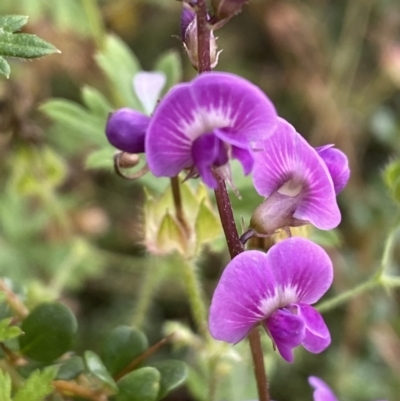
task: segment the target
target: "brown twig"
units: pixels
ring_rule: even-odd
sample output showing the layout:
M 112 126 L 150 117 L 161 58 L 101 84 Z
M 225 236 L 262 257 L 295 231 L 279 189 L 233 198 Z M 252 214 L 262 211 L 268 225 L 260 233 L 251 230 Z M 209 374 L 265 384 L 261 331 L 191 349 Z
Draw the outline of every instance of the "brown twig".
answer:
M 5 293 L 6 301 L 10 307 L 20 319 L 24 319 L 29 313 L 29 311 L 26 307 L 14 292 L 5 284 L 4 280 L 0 279 L 0 291 Z
M 89 389 L 89 388 L 77 384 L 77 383 L 73 382 L 60 380 L 52 381 L 52 384 L 58 392 L 61 392 L 62 394 L 82 397 L 94 401 L 107 401 L 108 397 L 103 393 L 101 391 Z

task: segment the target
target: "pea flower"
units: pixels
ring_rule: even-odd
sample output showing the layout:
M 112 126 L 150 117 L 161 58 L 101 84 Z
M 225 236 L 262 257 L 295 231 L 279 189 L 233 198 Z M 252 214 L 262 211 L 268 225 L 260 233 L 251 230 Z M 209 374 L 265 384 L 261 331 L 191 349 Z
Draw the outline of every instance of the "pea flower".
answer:
M 309 384 L 314 388 L 314 390 L 313 397 L 314 401 L 338 401 L 337 397 L 335 395 L 328 385 L 325 382 L 319 378 L 314 376 L 310 376 L 308 379 Z
M 251 219 L 250 226 L 257 234 L 273 234 L 277 229 L 293 226 L 299 226 L 310 223 L 320 229 L 328 230 L 337 226 L 341 219 L 341 214 L 337 204 L 336 196 L 345 186 L 349 178 L 350 172 L 347 158 L 342 152 L 330 145 L 314 149 L 307 142 L 291 125 L 281 118 L 275 133 L 264 141 L 261 151 L 254 152 L 254 159 L 253 180 L 256 191 L 267 198 L 256 210 Z
M 165 74 L 158 72 L 138 72 L 133 79 L 133 88 L 146 114 L 140 112 L 126 107 L 117 110 L 109 115 L 106 127 L 106 135 L 110 143 L 116 148 L 125 152 L 137 154 L 145 152 L 145 136 L 150 120 L 149 115 L 153 112 L 162 90 L 166 82 Z
M 207 186 L 214 188 L 218 185 L 213 172 L 225 179 L 230 180 L 229 158 L 237 158 L 242 165 L 245 174 L 251 173 L 253 165 L 253 158 L 250 151 L 250 146 L 273 133 L 277 120 L 276 110 L 271 102 L 261 90 L 243 78 L 227 73 L 206 73 L 199 76 L 190 82 L 177 85 L 167 94 L 156 109 L 148 128 L 145 143 L 148 166 L 154 175 L 170 177 L 178 175 L 184 169 L 190 169 L 190 176 L 199 175 Z
M 333 270 L 330 258 L 321 247 L 306 239 L 298 237 L 292 237 L 275 245 L 266 253 L 253 250 L 244 252 L 235 257 L 225 269 L 213 295 L 209 317 L 209 326 L 211 334 L 215 339 L 235 344 L 245 338 L 256 325 L 263 325 L 282 357 L 289 362 L 293 362 L 293 348 L 301 345 L 311 353 L 320 353 L 331 343 L 330 334 L 321 315 L 312 306 L 330 287 L 333 277 Z

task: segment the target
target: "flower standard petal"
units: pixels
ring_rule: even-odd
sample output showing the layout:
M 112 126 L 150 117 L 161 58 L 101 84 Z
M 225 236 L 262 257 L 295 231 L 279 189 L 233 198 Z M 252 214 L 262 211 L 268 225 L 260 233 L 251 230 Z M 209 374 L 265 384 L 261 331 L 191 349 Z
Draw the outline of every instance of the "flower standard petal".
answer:
M 178 85 L 167 94 L 156 109 L 146 135 L 146 146 L 147 160 L 151 171 L 157 176 L 175 176 L 183 169 L 192 167 L 194 163 L 191 150 L 193 142 L 202 135 L 212 132 L 226 143 L 245 149 L 250 146 L 250 142 L 260 140 L 271 134 L 277 121 L 276 112 L 272 104 L 262 91 L 249 82 L 232 74 L 224 73 L 207 73 L 195 78 L 191 83 Z M 215 129 L 223 129 L 221 135 Z
M 228 265 L 225 269 L 214 293 L 210 309 L 209 320 L 209 326 L 211 334 L 215 339 L 225 341 L 231 343 L 236 343 L 243 339 L 251 330 L 254 326 L 261 322 L 266 316 L 261 308 L 262 301 L 270 298 L 274 298 L 275 294 L 275 281 L 270 271 L 265 254 L 259 251 L 246 251 L 235 257 Z
M 310 352 L 315 353 L 319 353 L 326 349 L 331 343 L 331 339 L 329 331 L 320 313 L 309 305 L 305 304 L 297 304 L 296 307 L 297 311 L 297 315 L 302 318 L 305 324 L 305 336 L 302 345 Z
M 281 292 L 282 296 L 289 300 L 286 305 L 299 302 L 307 304 L 312 304 L 319 300 L 323 294 L 327 291 L 331 284 L 333 279 L 333 269 L 331 260 L 325 251 L 318 245 L 304 238 L 296 237 L 291 237 L 273 246 L 267 254 L 268 264 L 269 267 L 278 287 L 277 291 Z
M 146 113 L 150 115 L 153 111 L 161 94 L 161 92 L 165 85 L 166 81 L 166 77 L 164 73 L 155 71 L 156 72 L 149 72 L 141 71 L 134 76 L 133 81 L 133 86 L 136 93 Z
M 349 179 L 350 175 L 350 170 L 347 157 L 344 153 L 337 149 L 332 147 L 334 145 L 327 145 L 316 149 L 319 155 L 325 163 L 328 169 L 333 181 L 336 194 L 342 191 Z
M 317 377 L 311 375 L 308 379 L 309 384 L 314 388 L 314 392 L 313 395 L 314 401 L 338 401 L 337 397 L 335 395 L 329 386 L 322 380 Z
M 283 309 L 279 309 L 268 318 L 265 325 L 279 352 L 284 359 L 289 362 L 293 362 L 293 349 L 301 344 L 305 335 L 305 324 L 303 318 L 291 313 L 291 311 Z
M 297 133 L 291 125 L 281 118 L 279 124 L 272 137 L 265 139 L 263 146 L 264 151 L 254 151 L 255 162 L 253 174 L 254 185 L 259 194 L 267 197 L 281 188 L 284 184 L 292 181 L 302 186 L 302 197 L 293 215 L 296 219 L 308 221 L 317 227 L 323 229 L 332 229 L 340 223 L 341 215 L 336 200 L 332 179 L 326 166 L 315 150 L 305 140 L 302 136 Z

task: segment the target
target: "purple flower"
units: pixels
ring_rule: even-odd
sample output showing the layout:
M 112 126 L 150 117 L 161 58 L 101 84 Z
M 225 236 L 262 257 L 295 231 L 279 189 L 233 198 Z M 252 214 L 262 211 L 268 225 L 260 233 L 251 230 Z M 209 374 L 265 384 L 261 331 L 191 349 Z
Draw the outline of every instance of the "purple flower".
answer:
M 293 348 L 302 345 L 311 353 L 321 353 L 330 343 L 330 335 L 321 315 L 310 305 L 315 303 L 330 287 L 333 277 L 333 268 L 329 257 L 321 247 L 304 238 L 292 237 L 273 246 L 266 254 L 259 251 L 247 251 L 240 254 L 231 261 L 225 269 L 214 293 L 210 310 L 209 320 L 210 332 L 215 339 L 231 343 L 237 343 L 247 336 L 252 329 L 259 324 L 263 325 L 283 358 L 289 362 L 293 361 Z
M 311 375 L 308 379 L 309 384 L 314 388 L 314 390 L 313 397 L 314 401 L 338 401 L 337 397 L 335 395 L 328 385 L 322 380 L 317 377 Z
M 110 114 L 106 127 L 106 135 L 108 140 L 113 146 L 122 151 L 130 153 L 141 153 L 145 151 L 145 137 L 148 126 L 150 122 L 150 117 L 138 111 L 128 108 L 121 108 Z M 166 81 L 165 74 L 158 72 L 138 72 L 133 79 L 133 88 L 145 112 L 150 115 L 154 109 Z
M 309 145 L 303 137 L 288 123 L 281 118 L 279 124 L 273 136 L 266 139 L 262 147 L 263 150 L 254 152 L 254 160 L 253 179 L 255 188 L 260 195 L 267 197 L 266 201 L 255 210 L 250 226 L 259 234 L 273 234 L 277 229 L 292 226 L 298 226 L 310 223 L 318 228 L 327 230 L 335 227 L 340 223 L 341 215 L 337 204 L 336 195 L 347 183 L 350 172 L 346 156 L 341 152 L 330 145 L 315 149 Z
M 155 111 L 146 136 L 146 150 L 149 167 L 155 176 L 175 176 L 185 169 L 190 169 L 193 175 L 198 174 L 209 187 L 215 188 L 217 184 L 213 171 L 226 179 L 230 179 L 229 158 L 236 158 L 241 162 L 245 174 L 249 173 L 254 165 L 250 150 L 251 142 L 258 142 L 272 133 L 277 121 L 276 111 L 271 102 L 261 90 L 243 78 L 227 73 L 207 73 L 196 77 L 192 82 L 176 85 L 164 98 Z

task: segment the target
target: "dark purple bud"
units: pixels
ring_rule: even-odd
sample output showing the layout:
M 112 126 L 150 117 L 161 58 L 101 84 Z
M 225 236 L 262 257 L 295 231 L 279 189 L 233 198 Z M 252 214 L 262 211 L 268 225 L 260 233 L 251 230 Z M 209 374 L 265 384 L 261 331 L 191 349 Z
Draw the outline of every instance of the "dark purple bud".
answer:
M 214 11 L 214 16 L 212 20 L 215 29 L 222 27 L 228 20 L 237 14 L 241 12 L 242 8 L 249 0 L 212 0 L 212 4 Z
M 143 153 L 145 150 L 145 134 L 150 121 L 150 117 L 129 108 L 122 108 L 110 114 L 106 127 L 106 135 L 110 143 L 119 150 L 130 153 Z

